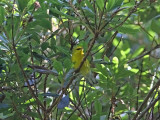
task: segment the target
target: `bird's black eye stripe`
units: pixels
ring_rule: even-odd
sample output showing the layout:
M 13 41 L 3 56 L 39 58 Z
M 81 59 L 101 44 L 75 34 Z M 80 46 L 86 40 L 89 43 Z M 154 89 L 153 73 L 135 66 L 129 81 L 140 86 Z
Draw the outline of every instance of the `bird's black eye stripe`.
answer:
M 78 48 L 75 50 L 81 50 L 83 48 Z

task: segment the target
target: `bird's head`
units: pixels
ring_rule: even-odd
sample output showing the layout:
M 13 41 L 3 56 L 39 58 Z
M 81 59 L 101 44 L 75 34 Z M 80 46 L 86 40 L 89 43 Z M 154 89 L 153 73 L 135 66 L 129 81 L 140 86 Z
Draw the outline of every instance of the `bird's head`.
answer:
M 81 46 L 78 46 L 73 49 L 73 54 L 79 55 L 83 55 L 84 54 L 83 49 Z

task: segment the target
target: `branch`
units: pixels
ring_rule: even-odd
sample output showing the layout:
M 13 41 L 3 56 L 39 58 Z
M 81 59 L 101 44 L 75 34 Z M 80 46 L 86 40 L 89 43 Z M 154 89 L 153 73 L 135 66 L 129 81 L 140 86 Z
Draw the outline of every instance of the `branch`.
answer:
M 26 74 L 25 75 L 25 71 L 24 71 L 21 63 L 19 57 L 17 53 L 15 41 L 14 34 L 14 8 L 15 0 L 13 2 L 12 17 L 12 29 L 11 27 L 12 31 L 12 44 L 13 50 L 15 54 L 16 59 L 20 69 L 21 69 L 23 76 L 27 83 L 29 90 L 31 94 L 36 100 L 37 104 L 41 106 L 42 110 L 46 110 L 45 109 L 41 102 L 34 93 L 34 92 L 31 87 Z
M 112 36 L 110 40 L 105 44 L 107 46 L 105 50 L 102 55 L 102 59 L 104 59 L 104 56 L 109 52 L 107 51 L 111 48 L 113 41 L 118 33 L 118 31 L 116 31 Z
M 139 100 L 139 96 L 138 96 L 140 88 L 141 78 L 142 78 L 143 66 L 143 59 L 141 63 L 140 74 L 139 72 L 140 75 L 139 76 L 137 88 L 137 99 L 136 103 L 137 101 L 136 106 L 136 111 L 138 108 L 139 103 L 138 105 L 139 101 L 138 103 Z
M 140 106 L 137 111 L 135 115 L 132 120 L 137 120 L 137 118 L 142 109 L 147 102 L 151 95 L 154 91 L 154 90 L 160 86 L 160 78 L 158 81 L 149 92 Z
M 120 43 L 122 40 L 123 36 L 121 34 L 121 37 L 118 43 L 114 48 L 109 56 L 109 59 L 111 57 L 118 47 Z
M 111 39 L 106 42 L 102 47 L 95 52 L 90 55 L 92 56 L 97 53 L 101 50 L 107 46 L 105 45 L 109 45 L 107 44 L 112 43 L 113 39 L 115 38 L 118 33 L 118 31 L 116 31 L 111 37 Z
M 155 107 L 153 106 L 157 103 L 156 102 L 160 100 L 160 95 L 152 102 L 151 103 L 151 104 L 144 109 L 141 113 L 136 120 L 141 120 L 141 119 L 146 112 L 152 107 Z
M 107 1 L 108 0 L 105 0 L 102 13 L 100 17 L 98 28 L 99 30 L 102 20 L 102 16 L 103 18 L 105 8 Z
M 158 45 L 156 46 L 150 50 L 141 55 L 130 60 L 127 62 L 129 63 L 133 62 L 139 59 L 140 59 L 146 55 L 150 54 L 152 51 L 158 48 L 160 48 L 160 45 Z
M 92 28 L 86 16 L 85 15 L 83 9 L 82 11 L 84 15 L 86 21 L 83 20 L 83 17 L 76 11 L 78 11 L 72 3 L 70 0 L 69 4 L 74 11 L 74 12 L 80 19 L 89 31 L 94 35 L 93 29 Z M 88 23 L 89 27 L 87 26 L 86 22 Z
M 137 3 L 131 10 L 128 14 L 126 18 L 119 24 L 114 27 L 115 28 L 111 28 L 108 30 L 112 31 L 114 29 L 118 28 L 118 27 L 123 25 L 128 18 L 132 15 L 132 13 L 136 12 L 136 11 L 138 7 L 144 0 L 141 0 L 138 2 Z

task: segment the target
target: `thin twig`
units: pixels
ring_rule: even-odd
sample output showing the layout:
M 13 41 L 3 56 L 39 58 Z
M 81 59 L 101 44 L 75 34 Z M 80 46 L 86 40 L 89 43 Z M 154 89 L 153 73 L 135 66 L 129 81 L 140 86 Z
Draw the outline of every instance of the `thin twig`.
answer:
M 121 37 L 118 43 L 109 56 L 109 59 L 111 57 L 118 47 L 120 43 L 121 42 L 123 37 L 121 35 Z
M 94 18 L 95 16 L 95 24 L 94 22 L 95 26 L 95 30 L 97 30 L 97 13 L 95 0 L 93 2 L 94 14 L 95 14 Z
M 104 14 L 106 4 L 107 0 L 105 0 L 102 12 L 100 17 L 98 29 L 100 29 L 101 21 L 102 23 L 102 18 Z
M 113 41 L 118 33 L 118 31 L 114 31 L 116 32 L 114 33 L 109 41 L 107 41 L 105 50 L 104 51 L 102 55 L 102 60 L 106 54 L 107 54 L 109 49 L 111 48 Z
M 21 63 L 17 52 L 16 47 L 14 36 L 14 6 L 13 4 L 12 17 L 12 44 L 13 50 L 15 54 L 16 59 L 18 63 L 19 67 L 20 68 L 24 78 L 26 80 L 29 90 L 31 94 L 36 100 L 37 102 L 36 103 L 41 106 L 42 110 L 44 110 L 44 107 L 41 102 L 34 93 L 34 92 L 31 87 L 26 74 L 25 75 L 25 71 L 24 71 Z M 13 2 L 14 5 L 15 1 L 15 0 Z
M 129 17 L 135 12 L 136 12 L 138 7 L 144 0 L 140 0 L 140 1 L 136 3 L 136 4 L 130 11 L 126 17 L 121 23 L 117 25 L 113 28 L 108 29 L 111 31 L 119 27 L 120 26 L 121 26 L 125 23 L 126 19 L 127 21 Z
M 84 119 L 84 120 L 88 120 L 87 119 L 83 114 L 81 110 L 79 108 L 80 101 L 78 105 L 77 105 L 70 99 L 71 102 L 74 106 L 80 113 L 81 115 Z
M 44 94 L 46 93 L 47 83 L 48 74 L 47 73 L 44 79 L 44 92 L 43 90 Z M 47 120 L 48 118 L 47 113 L 48 112 L 44 111 L 44 120 Z M 46 103 L 47 105 L 46 100 L 46 96 L 44 96 L 44 104 L 43 102 L 45 109 L 47 108 Z
M 138 83 L 137 87 L 138 85 L 137 90 L 137 100 L 136 103 L 137 101 L 136 107 L 136 111 L 138 109 L 139 97 L 138 97 L 140 86 L 141 79 L 143 70 L 143 59 L 141 63 L 140 73 L 138 81 Z
M 158 45 L 156 46 L 150 50 L 146 52 L 141 55 L 134 58 L 128 61 L 128 63 L 130 63 L 140 59 L 146 55 L 150 54 L 152 51 L 158 48 L 160 48 L 160 45 Z
M 116 36 L 118 32 L 117 30 L 112 36 L 110 40 L 109 40 L 99 49 L 95 52 L 90 55 L 92 56 L 94 55 L 104 48 L 110 43 L 112 43 L 109 41 L 113 41 L 113 40 Z
M 77 12 L 78 11 L 76 7 L 75 9 L 75 7 L 72 3 L 71 0 L 69 3 L 70 7 L 74 10 L 74 12 L 86 26 L 87 29 L 93 34 L 94 34 L 93 30 L 88 19 L 85 15 L 83 9 L 82 12 L 85 18 L 85 20 L 87 20 L 87 22 L 89 26 L 89 28 L 86 24 L 86 21 L 83 20 L 83 17 L 81 16 L 82 15 Z
M 139 114 L 144 106 L 147 102 L 150 97 L 151 96 L 155 89 L 158 89 L 156 88 L 160 86 L 160 78 L 155 85 L 153 87 L 148 93 L 146 97 L 145 96 L 144 100 L 138 109 L 132 120 L 136 120 Z
M 144 109 L 137 118 L 136 120 L 141 120 L 141 119 L 146 112 L 152 107 L 156 104 L 156 102 L 160 100 L 160 96 L 159 96 L 152 102 L 151 103 L 151 104 Z

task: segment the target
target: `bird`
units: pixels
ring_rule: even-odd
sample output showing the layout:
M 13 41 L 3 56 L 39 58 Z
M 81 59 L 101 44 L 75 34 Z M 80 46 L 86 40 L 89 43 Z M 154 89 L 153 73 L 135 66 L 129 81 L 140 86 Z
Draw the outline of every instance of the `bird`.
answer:
M 72 62 L 74 65 L 74 69 L 80 68 L 79 67 L 84 57 L 83 47 L 79 46 L 78 46 L 74 48 L 73 47 L 72 58 Z M 84 76 L 86 76 L 90 71 L 90 64 L 87 58 L 80 69 L 80 73 Z

